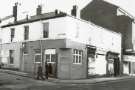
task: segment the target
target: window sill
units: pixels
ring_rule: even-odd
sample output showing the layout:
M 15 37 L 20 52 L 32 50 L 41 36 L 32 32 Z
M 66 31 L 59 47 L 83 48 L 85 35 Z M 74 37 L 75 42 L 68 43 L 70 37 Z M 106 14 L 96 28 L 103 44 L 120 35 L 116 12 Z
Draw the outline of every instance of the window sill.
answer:
M 82 63 L 72 63 L 75 65 L 82 65 Z

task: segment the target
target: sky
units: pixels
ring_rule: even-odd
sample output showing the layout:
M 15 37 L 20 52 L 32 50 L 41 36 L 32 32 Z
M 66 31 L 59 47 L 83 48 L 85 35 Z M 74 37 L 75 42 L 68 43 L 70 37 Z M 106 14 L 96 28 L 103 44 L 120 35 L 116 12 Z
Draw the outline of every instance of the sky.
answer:
M 80 9 L 84 7 L 84 6 L 90 2 L 92 1 L 90 0 L 1 0 L 0 3 L 0 18 L 3 18 L 4 17 L 12 14 L 12 7 L 16 1 L 17 2 L 19 3 L 19 13 L 22 13 L 22 15 L 24 14 L 28 14 L 30 15 L 35 13 L 37 5 L 40 4 L 42 4 L 43 8 L 43 12 L 54 11 L 52 10 L 58 9 L 65 12 L 70 13 L 70 11 L 73 5 L 77 4 L 78 5 Z M 128 12 L 132 14 L 134 17 L 135 15 L 135 0 L 104 0 L 106 1 L 116 5 L 119 6 L 124 9 Z

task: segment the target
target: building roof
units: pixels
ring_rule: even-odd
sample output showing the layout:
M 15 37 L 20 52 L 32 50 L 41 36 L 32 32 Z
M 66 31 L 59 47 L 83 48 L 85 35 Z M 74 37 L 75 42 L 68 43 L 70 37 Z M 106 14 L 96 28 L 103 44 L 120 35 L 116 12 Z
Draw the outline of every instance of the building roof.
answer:
M 91 7 L 91 6 L 96 4 L 100 5 L 104 5 L 108 7 L 120 10 L 124 15 L 129 17 L 129 18 L 133 20 L 134 23 L 135 21 L 135 17 L 127 11 L 120 7 L 109 2 L 104 0 L 92 0 L 92 2 L 88 3 L 89 4 L 85 6 L 82 10 L 88 7 L 88 6 Z
M 38 15 L 31 16 L 28 20 L 27 18 L 25 19 L 19 20 L 16 22 L 11 23 L 1 26 L 1 28 L 5 28 L 6 27 L 18 25 L 22 24 L 29 23 L 37 21 L 51 19 L 61 17 L 67 16 L 67 14 L 63 12 L 55 13 L 57 12 L 48 12 L 50 13 L 46 13 Z

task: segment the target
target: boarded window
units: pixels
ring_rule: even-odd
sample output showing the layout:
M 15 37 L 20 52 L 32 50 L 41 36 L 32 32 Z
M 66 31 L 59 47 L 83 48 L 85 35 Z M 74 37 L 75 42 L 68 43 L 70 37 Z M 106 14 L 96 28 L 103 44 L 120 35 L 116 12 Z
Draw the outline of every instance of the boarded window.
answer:
M 45 57 L 47 58 L 45 58 L 48 63 L 55 63 L 56 61 L 56 57 L 57 59 L 56 54 L 56 50 L 54 49 L 46 49 L 45 52 Z
M 24 40 L 28 40 L 29 38 L 29 26 L 24 26 Z
M 43 23 L 43 38 L 48 38 L 49 34 L 49 23 L 47 22 L 48 23 Z

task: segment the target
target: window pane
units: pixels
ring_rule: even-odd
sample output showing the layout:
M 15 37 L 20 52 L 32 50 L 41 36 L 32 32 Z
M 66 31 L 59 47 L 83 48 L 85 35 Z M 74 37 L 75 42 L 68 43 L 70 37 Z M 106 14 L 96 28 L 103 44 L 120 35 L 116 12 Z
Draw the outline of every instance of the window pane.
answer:
M 78 56 L 76 56 L 76 63 L 78 63 Z
M 76 52 L 75 48 L 73 51 L 73 54 L 77 53 Z
M 73 63 L 75 63 L 75 55 L 73 55 Z
M 14 58 L 12 57 L 10 57 L 10 64 L 13 64 L 14 62 Z
M 80 50 L 74 49 L 73 54 L 73 63 L 77 63 L 77 64 L 82 62 L 82 54 L 83 56 L 82 52 L 83 54 L 82 50 Z
M 79 55 L 83 54 L 82 53 L 81 49 L 80 51 L 79 49 Z
M 41 55 L 35 55 L 35 62 L 41 62 Z
M 43 38 L 48 38 L 49 30 L 49 23 L 47 22 L 48 23 L 43 23 Z
M 76 54 L 80 53 L 78 52 L 80 51 L 76 50 Z
M 51 57 L 51 62 L 55 62 L 56 60 L 56 55 L 52 54 Z
M 79 56 L 79 62 L 80 64 L 82 60 L 82 56 Z
M 50 62 L 50 55 L 48 55 L 50 54 L 46 55 L 46 61 L 49 62 Z

